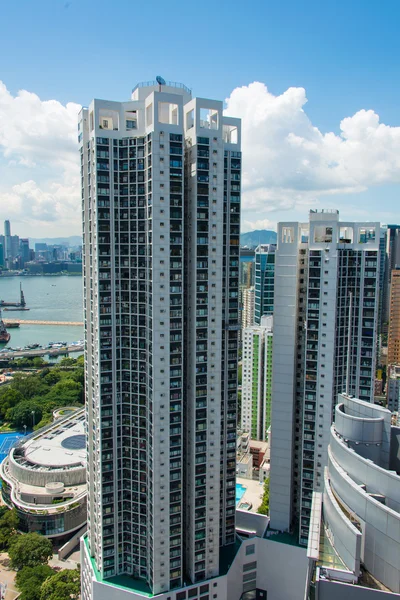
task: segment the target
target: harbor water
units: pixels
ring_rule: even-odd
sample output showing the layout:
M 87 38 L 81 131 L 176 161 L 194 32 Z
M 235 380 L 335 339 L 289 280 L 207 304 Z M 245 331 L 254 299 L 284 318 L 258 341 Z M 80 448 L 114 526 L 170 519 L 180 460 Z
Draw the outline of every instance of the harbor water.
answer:
M 2 311 L 3 320 L 28 320 L 74 322 L 83 322 L 83 301 L 82 276 L 37 276 L 33 277 L 0 277 L 0 299 L 7 302 L 19 302 L 21 282 L 29 311 Z M 36 343 L 43 346 L 49 343 L 61 341 L 69 343 L 83 338 L 83 326 L 69 326 L 26 324 L 21 323 L 20 328 L 10 328 L 11 339 L 5 347 L 19 348 Z

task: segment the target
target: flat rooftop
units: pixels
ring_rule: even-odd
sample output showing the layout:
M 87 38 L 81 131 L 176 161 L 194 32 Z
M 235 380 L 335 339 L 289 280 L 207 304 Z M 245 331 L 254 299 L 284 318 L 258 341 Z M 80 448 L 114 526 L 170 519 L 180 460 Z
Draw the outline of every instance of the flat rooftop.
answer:
M 71 415 L 70 418 L 45 431 L 43 435 L 29 440 L 23 445 L 25 460 L 31 463 L 46 467 L 54 467 L 58 468 L 67 467 L 78 464 L 86 465 L 86 443 L 84 427 L 84 423 L 85 417 L 83 411 L 79 411 L 79 413 Z

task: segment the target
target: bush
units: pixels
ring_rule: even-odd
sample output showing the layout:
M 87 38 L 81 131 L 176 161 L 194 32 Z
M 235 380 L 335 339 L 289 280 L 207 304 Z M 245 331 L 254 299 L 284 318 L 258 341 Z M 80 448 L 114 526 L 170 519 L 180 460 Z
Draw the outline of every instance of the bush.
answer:
M 262 502 L 257 512 L 260 514 L 267 515 L 269 514 L 269 478 L 266 478 L 264 482 L 264 491 L 263 495 Z

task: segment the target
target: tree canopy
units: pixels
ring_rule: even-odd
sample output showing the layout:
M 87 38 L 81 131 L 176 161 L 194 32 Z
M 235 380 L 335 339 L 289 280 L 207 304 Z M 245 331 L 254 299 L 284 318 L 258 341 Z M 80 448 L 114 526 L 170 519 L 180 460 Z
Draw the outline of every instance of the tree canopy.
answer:
M 11 510 L 4 506 L 0 506 L 0 549 L 6 549 L 12 541 L 13 537 L 17 534 L 17 530 L 19 519 L 15 508 Z
M 46 564 L 53 553 L 52 542 L 45 537 L 37 533 L 29 533 L 24 535 L 15 536 L 12 541 L 9 548 L 9 555 L 11 563 L 11 567 L 16 570 L 20 570 L 24 567 L 34 567 L 38 565 Z
M 41 596 L 41 588 L 44 581 L 55 574 L 53 570 L 48 564 L 41 564 L 34 567 L 24 567 L 19 571 L 17 572 L 16 579 L 16 585 L 21 592 L 20 600 L 40 600 Z
M 41 586 L 41 591 L 40 600 L 69 600 L 78 599 L 80 594 L 80 572 L 77 568 L 73 570 L 65 570 L 61 571 L 47 579 Z
M 20 429 L 25 425 L 30 429 L 33 425 L 36 429 L 52 421 L 53 410 L 66 406 L 78 406 L 84 403 L 84 370 L 81 359 L 69 359 L 65 366 L 46 367 L 35 373 L 17 373 L 11 382 L 0 389 L 0 419 L 9 422 L 11 426 Z M 35 411 L 34 418 L 31 411 Z

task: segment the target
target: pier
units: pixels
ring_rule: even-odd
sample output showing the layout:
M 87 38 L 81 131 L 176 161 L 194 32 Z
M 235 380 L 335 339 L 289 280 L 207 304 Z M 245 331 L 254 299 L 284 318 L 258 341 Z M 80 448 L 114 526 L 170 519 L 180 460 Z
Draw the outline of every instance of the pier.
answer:
M 45 349 L 41 348 L 28 350 L 14 351 L 9 351 L 11 352 L 4 351 L 0 353 L 0 360 L 6 358 L 21 358 L 26 357 L 31 358 L 43 356 L 47 355 L 50 356 L 68 355 L 68 354 L 76 352 L 81 352 L 85 349 L 83 345 L 75 345 L 71 346 L 67 346 L 59 348 L 47 348 Z
M 83 326 L 83 322 L 75 322 L 53 321 L 30 320 L 20 319 L 12 319 L 6 318 L 7 323 L 19 323 L 20 325 L 29 324 L 39 325 L 72 326 Z

